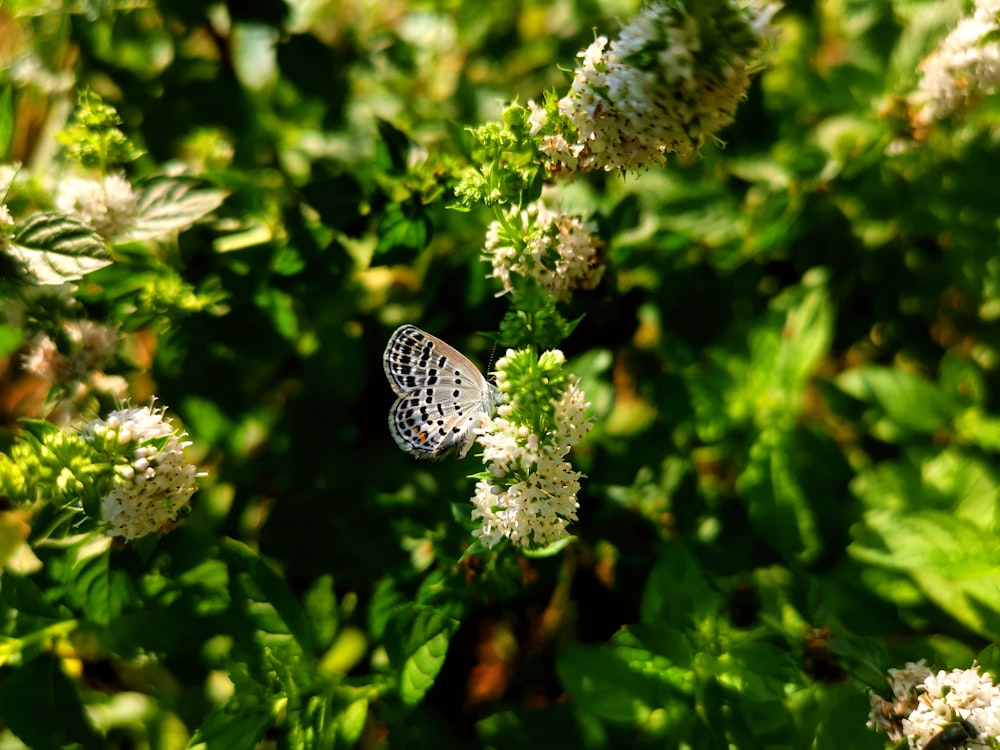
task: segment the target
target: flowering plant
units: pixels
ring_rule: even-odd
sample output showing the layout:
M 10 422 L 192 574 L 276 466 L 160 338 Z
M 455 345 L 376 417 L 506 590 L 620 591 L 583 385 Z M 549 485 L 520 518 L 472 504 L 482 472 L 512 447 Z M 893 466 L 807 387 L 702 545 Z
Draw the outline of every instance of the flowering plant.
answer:
M 816 748 L 952 750 L 995 747 L 999 638 L 1000 269 L 995 177 L 999 167 L 996 3 L 821 0 L 776 5 L 765 0 L 561 0 L 557 3 L 260 0 L 252 3 L 3 0 L 0 6 L 0 747 L 441 747 Z

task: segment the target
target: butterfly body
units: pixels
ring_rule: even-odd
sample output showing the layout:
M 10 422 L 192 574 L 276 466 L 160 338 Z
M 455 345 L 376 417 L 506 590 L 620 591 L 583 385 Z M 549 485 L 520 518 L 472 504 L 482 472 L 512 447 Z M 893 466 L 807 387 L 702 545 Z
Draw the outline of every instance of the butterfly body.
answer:
M 942 731 L 930 739 L 924 747 L 925 750 L 954 750 L 961 747 L 965 747 L 969 741 L 978 738 L 979 732 L 969 721 L 962 719 L 945 726 Z
M 399 326 L 390 338 L 383 357 L 384 370 L 391 386 L 398 398 L 390 409 L 388 422 L 391 434 L 401 449 L 419 458 L 438 458 L 453 451 L 463 458 L 475 441 L 475 428 L 492 413 L 498 398 L 497 391 L 470 360 L 453 347 L 412 325 Z

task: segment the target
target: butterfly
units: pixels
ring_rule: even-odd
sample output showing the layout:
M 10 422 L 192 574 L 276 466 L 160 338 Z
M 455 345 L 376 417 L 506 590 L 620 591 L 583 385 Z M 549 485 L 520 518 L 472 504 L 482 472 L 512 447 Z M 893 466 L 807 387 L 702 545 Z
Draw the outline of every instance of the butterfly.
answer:
M 468 358 L 440 339 L 409 324 L 399 326 L 390 338 L 383 356 L 384 371 L 393 390 L 399 397 L 390 409 L 388 421 L 390 433 L 401 449 L 419 458 L 439 458 L 455 450 L 460 458 L 465 456 L 475 441 L 474 429 L 492 414 L 498 400 L 498 391 Z

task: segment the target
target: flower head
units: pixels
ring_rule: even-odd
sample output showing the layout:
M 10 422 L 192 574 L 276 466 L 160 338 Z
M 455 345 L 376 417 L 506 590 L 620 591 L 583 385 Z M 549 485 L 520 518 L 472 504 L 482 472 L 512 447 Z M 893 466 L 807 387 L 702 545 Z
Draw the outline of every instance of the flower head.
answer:
M 187 507 L 196 488 L 197 468 L 185 460 L 183 450 L 190 445 L 164 416 L 165 409 L 143 407 L 114 410 L 106 419 L 97 419 L 86 428 L 85 439 L 108 455 L 116 468 L 111 491 L 104 497 L 101 507 L 102 516 L 110 525 L 111 534 L 134 540 L 160 530 L 164 524 L 177 518 L 179 513 Z
M 137 214 L 136 197 L 129 182 L 121 174 L 109 174 L 101 181 L 78 177 L 66 177 L 58 186 L 55 201 L 57 209 L 74 217 L 106 239 L 111 240 L 126 234 L 133 225 Z
M 25 369 L 54 383 L 68 384 L 87 380 L 91 375 L 101 370 L 115 354 L 120 337 L 118 329 L 91 320 L 65 321 L 62 332 L 65 340 L 65 352 L 60 352 L 56 343 L 47 336 L 40 336 L 25 356 L 24 363 Z
M 1000 42 L 995 38 L 1000 27 L 998 19 L 1000 8 L 999 0 L 976 0 L 974 14 L 960 22 L 920 65 L 921 77 L 918 89 L 909 99 L 914 106 L 916 124 L 923 125 L 948 117 L 979 97 L 995 92 L 1000 85 Z
M 886 731 L 894 743 L 906 736 L 910 750 L 923 750 L 932 740 L 950 727 L 962 727 L 958 731 L 985 744 L 994 743 L 1000 738 L 1000 688 L 994 684 L 990 673 L 982 673 L 975 663 L 970 669 L 932 672 L 921 662 L 907 664 L 906 670 L 890 670 L 891 681 L 895 701 L 891 703 L 877 696 L 872 697 L 868 726 Z
M 518 546 L 543 546 L 566 536 L 568 522 L 576 520 L 581 473 L 574 471 L 565 456 L 593 425 L 584 417 L 588 404 L 574 377 L 561 373 L 564 360 L 561 352 L 550 350 L 537 359 L 527 350 L 509 351 L 497 363 L 498 389 L 508 400 L 498 408 L 497 416 L 477 432 L 487 470 L 477 484 L 473 499 L 472 519 L 481 521 L 481 528 L 474 533 L 486 547 L 492 547 L 505 537 Z
M 595 229 L 592 224 L 583 222 L 575 215 L 550 209 L 540 201 L 532 204 L 506 224 L 496 221 L 492 222 L 487 233 L 485 256 L 492 264 L 492 275 L 503 283 L 505 293 L 513 290 L 512 274 L 534 279 L 558 301 L 568 301 L 575 289 L 593 289 L 599 282 L 604 270 L 597 253 L 602 244 L 593 233 Z M 514 227 L 517 237 L 510 236 L 510 227 Z
M 529 102 L 531 129 L 540 136 L 540 146 L 554 172 L 595 169 L 638 171 L 666 162 L 666 154 L 688 155 L 734 119 L 736 109 L 748 89 L 751 66 L 757 61 L 763 41 L 772 35 L 770 22 L 779 5 L 760 1 L 742 9 L 732 0 L 686 4 L 670 0 L 662 0 L 646 7 L 624 27 L 616 41 L 601 35 L 582 53 L 569 93 L 554 104 L 548 101 L 544 107 Z

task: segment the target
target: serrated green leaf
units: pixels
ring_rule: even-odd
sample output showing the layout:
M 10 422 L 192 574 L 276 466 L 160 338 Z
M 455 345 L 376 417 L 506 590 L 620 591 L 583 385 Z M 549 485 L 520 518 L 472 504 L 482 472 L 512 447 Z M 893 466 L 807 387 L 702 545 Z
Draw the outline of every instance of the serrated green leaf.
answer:
M 442 615 L 432 608 L 424 605 L 407 604 L 394 611 L 386 633 L 386 650 L 393 665 L 398 670 L 400 696 L 405 704 L 414 705 L 420 702 L 426 692 L 433 684 L 438 673 L 443 665 L 451 638 L 459 626 L 459 621 Z
M 113 262 L 103 239 L 92 229 L 61 213 L 55 212 L 46 212 L 35 215 L 15 226 L 11 242 L 5 252 L 20 263 L 25 280 L 36 285 L 59 284 L 80 279 L 86 274 L 107 266 Z
M 168 179 L 157 179 L 142 188 L 136 200 L 137 215 L 127 234 L 127 239 L 136 240 L 158 237 L 176 231 L 186 229 L 220 206 L 227 196 L 226 192 L 217 189 L 197 188 L 193 182 Z

